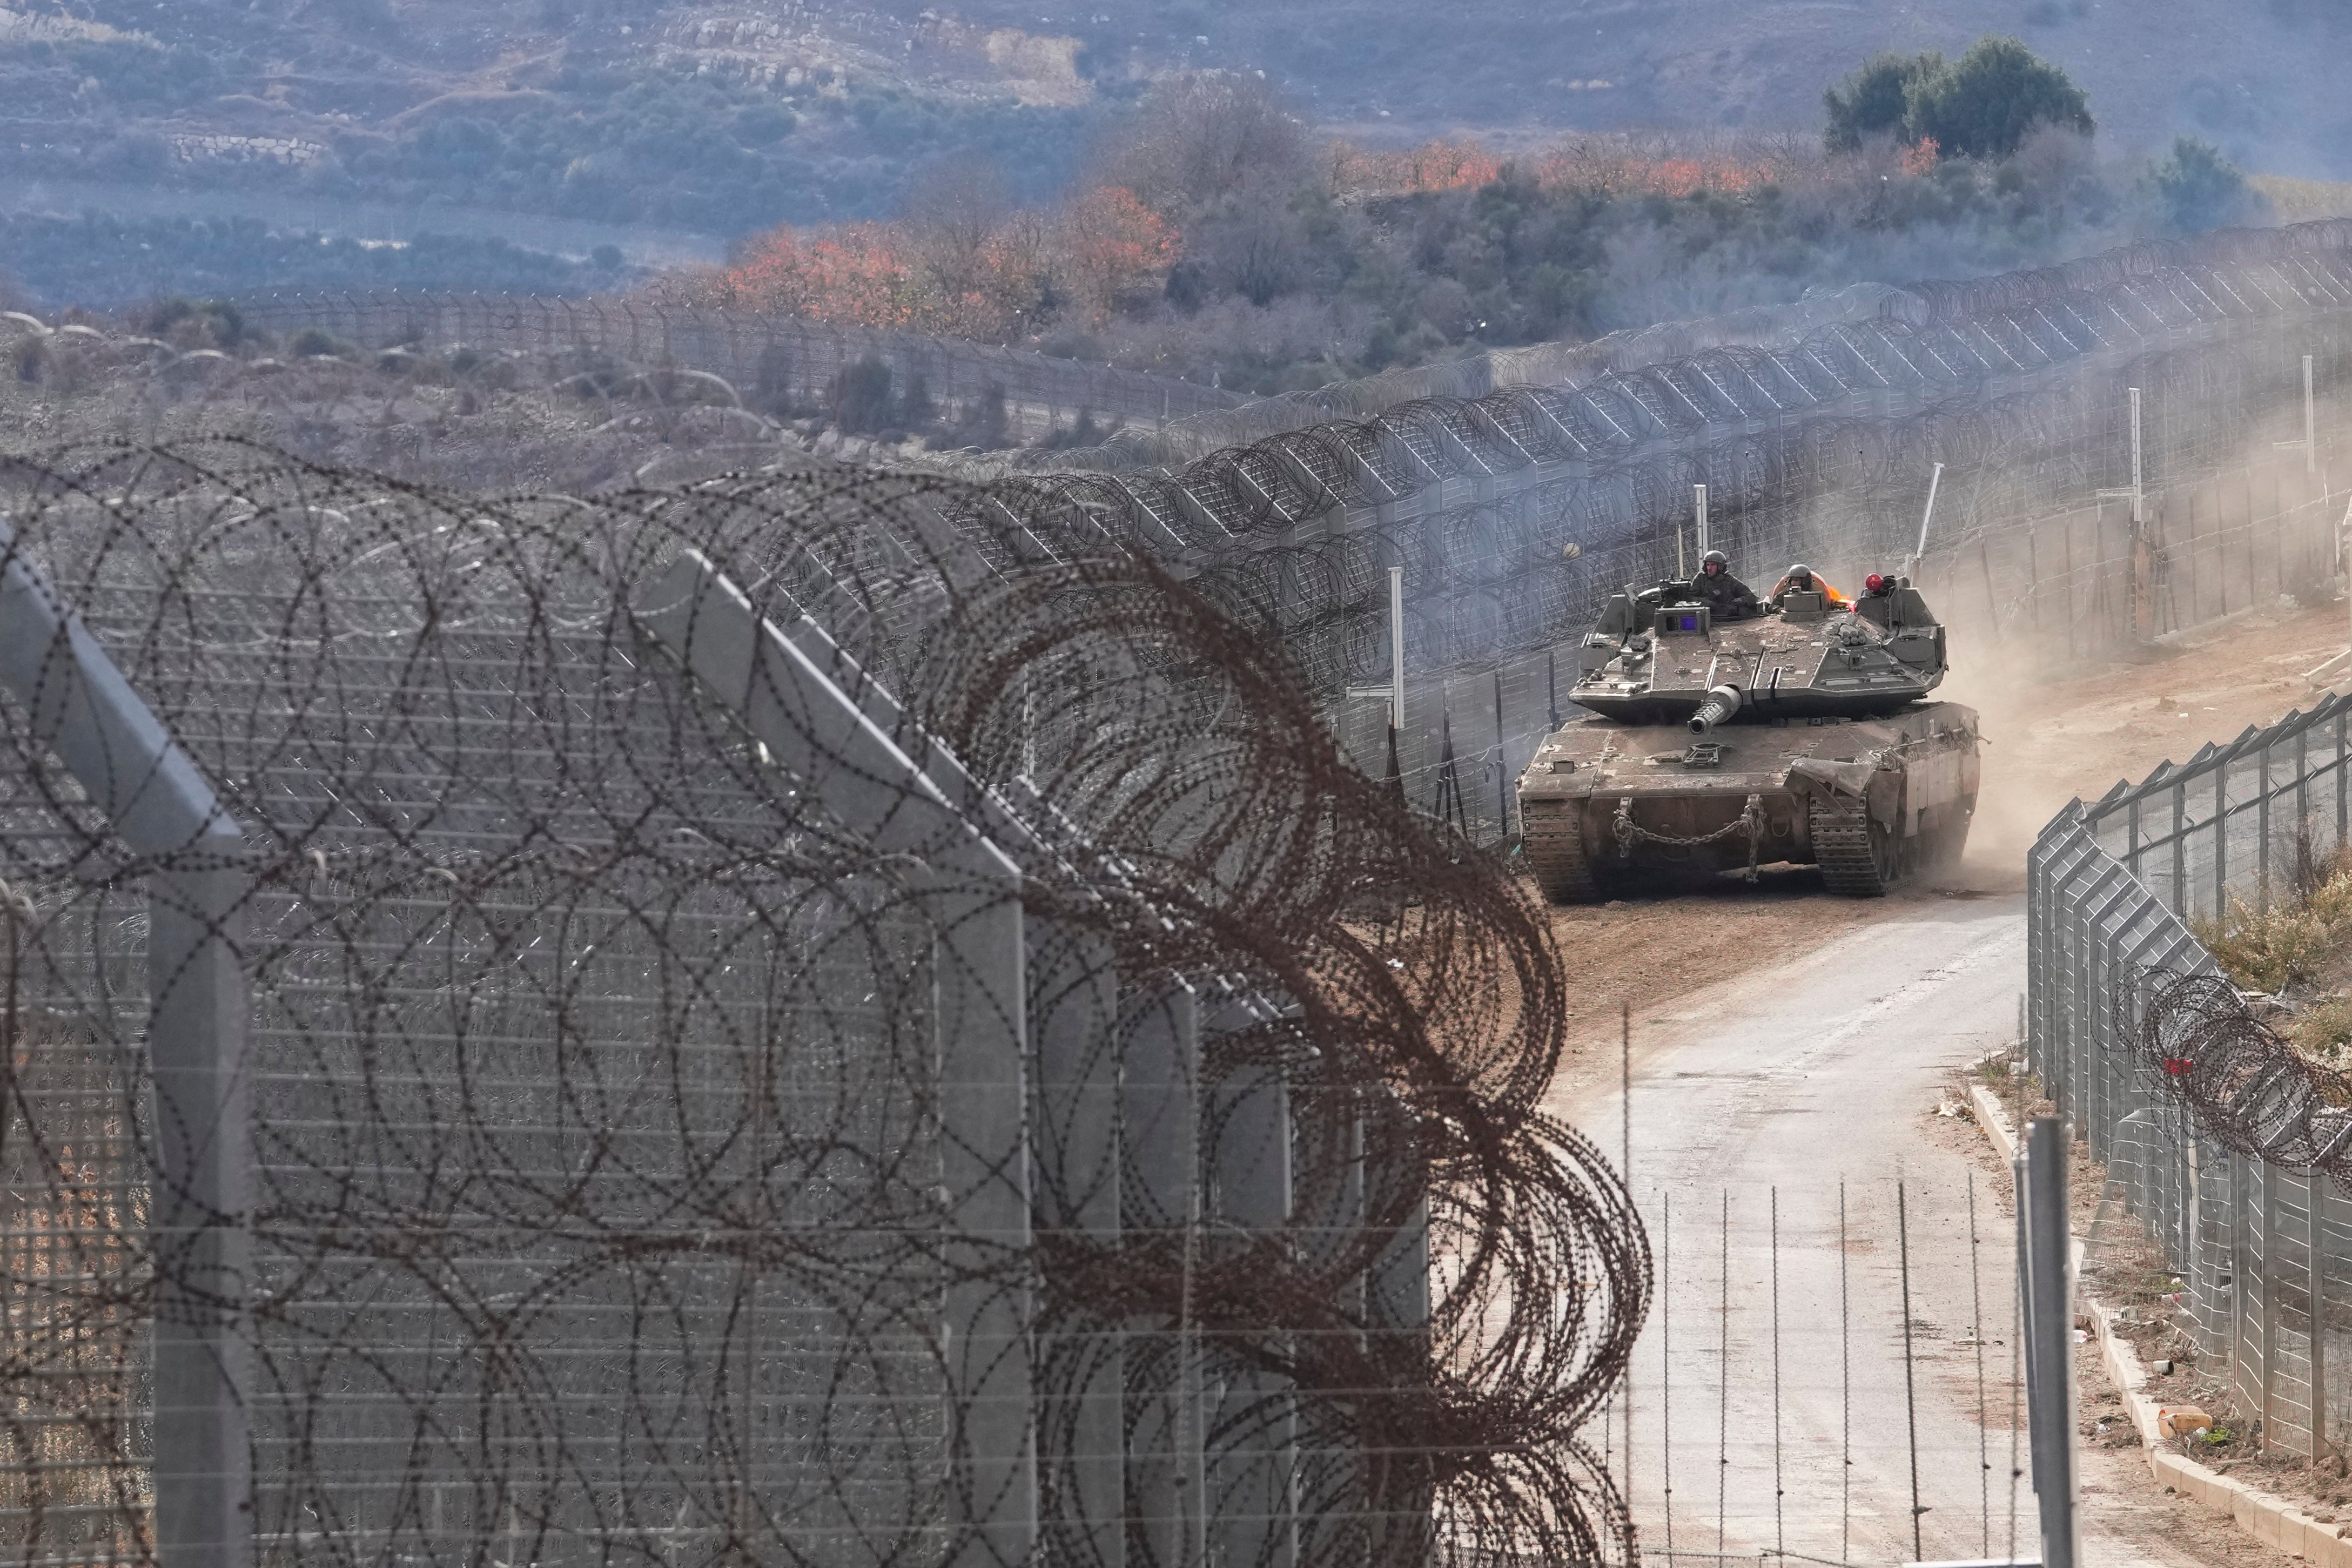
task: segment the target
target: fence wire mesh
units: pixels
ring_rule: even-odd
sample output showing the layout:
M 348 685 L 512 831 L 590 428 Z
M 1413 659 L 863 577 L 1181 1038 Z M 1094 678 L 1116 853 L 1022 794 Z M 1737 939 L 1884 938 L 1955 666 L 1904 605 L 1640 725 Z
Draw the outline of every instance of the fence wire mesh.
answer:
M 457 345 L 540 353 L 593 350 L 635 364 L 717 373 L 764 408 L 824 407 L 839 401 L 844 373 L 864 361 L 884 367 L 889 397 L 935 406 L 953 423 L 977 420 L 992 404 L 1014 439 L 1040 438 L 1074 424 L 1080 415 L 1152 425 L 1241 403 L 1243 395 L 1192 382 L 961 340 L 820 322 L 780 313 L 724 309 L 657 300 L 392 293 L 290 294 L 239 298 L 236 306 L 252 324 L 289 334 L 313 328 L 371 349 Z
M 2216 963 L 2190 925 L 2301 894 L 2345 845 L 2346 697 L 2330 695 L 2312 708 L 2115 789 L 2089 809 L 2077 802 L 2044 829 L 2029 859 L 2029 1065 L 2043 1089 L 2072 1122 L 2124 1209 L 2178 1280 L 2179 1323 L 2206 1378 L 2264 1446 L 2315 1460 L 2343 1448 L 2352 1406 L 2352 1200 L 2345 1181 L 2352 1136 L 2352 1088 L 2341 1073 L 2313 1062 L 2260 1017 Z
M 1590 1559 L 1623 1549 L 1624 1507 L 1578 1431 L 1618 1373 L 1648 1294 L 1647 1245 L 1615 1176 L 1584 1138 L 1538 1109 L 1561 1047 L 1563 974 L 1522 890 L 1347 765 L 1284 661 L 1146 559 L 1103 554 L 998 570 L 943 517 L 961 497 L 938 481 L 826 470 L 604 497 L 483 500 L 405 488 L 226 442 L 83 450 L 6 472 L 0 855 L 8 891 L 5 1399 L 0 1529 L 13 1559 L 40 1563 L 1252 1563 Z
M 2057 269 L 1898 293 L 1872 319 L 1830 321 L 1780 346 L 1717 347 L 1679 361 L 1584 370 L 1568 383 L 1381 404 L 1363 416 L 1278 432 L 1193 459 L 1147 441 L 982 465 L 959 524 L 1046 555 L 1118 546 L 1163 560 L 1261 635 L 1287 646 L 1356 758 L 1384 769 L 1388 725 L 1378 699 L 1346 696 L 1390 679 L 1388 570 L 1402 569 L 1407 716 L 1396 748 L 1408 798 L 1492 840 L 1512 830 L 1506 789 L 1560 716 L 1560 674 L 1609 593 L 1688 570 L 1702 549 L 1696 486 L 1706 486 L 1706 540 L 1765 581 L 1801 559 L 1842 583 L 1906 566 L 1946 617 L 1973 638 L 2044 637 L 2077 654 L 2192 626 L 2330 582 L 2339 571 L 2341 402 L 2352 365 L 2352 225 L 2328 224 L 2113 253 Z

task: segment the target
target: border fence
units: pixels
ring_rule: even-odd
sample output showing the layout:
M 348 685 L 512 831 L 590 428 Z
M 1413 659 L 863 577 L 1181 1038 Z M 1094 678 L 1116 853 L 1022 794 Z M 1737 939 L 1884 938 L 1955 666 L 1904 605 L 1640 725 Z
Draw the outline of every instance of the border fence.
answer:
M 1314 1568 L 1622 1558 L 1625 1508 L 1579 1432 L 1616 1379 L 1648 1300 L 1649 1253 L 1619 1181 L 1587 1141 L 1538 1109 L 1562 1047 L 1561 977 L 1538 913 L 1496 867 L 1453 850 L 1372 781 L 1345 768 L 1279 663 L 1145 561 L 1102 556 L 994 573 L 932 522 L 940 485 L 875 472 L 763 476 L 588 501 L 441 497 L 221 439 L 170 450 L 99 447 L 8 470 L 0 560 L 1 1195 L 0 1542 L 13 1563 L 208 1568 L 335 1563 Z
M 1838 581 L 1906 566 L 1942 613 L 1977 638 L 2048 637 L 2079 654 L 2191 626 L 2333 580 L 2338 570 L 2341 403 L 2352 374 L 2352 225 L 2322 224 L 2119 252 L 2054 269 L 1899 293 L 1874 320 L 1832 322 L 1781 348 L 1724 349 L 1565 385 L 1404 402 L 1364 418 L 1282 433 L 1169 469 L 1133 468 L 1122 448 L 989 465 L 970 521 L 1042 554 L 1113 545 L 1160 559 L 1293 657 L 1361 766 L 1385 771 L 1388 726 L 1379 701 L 1345 696 L 1390 679 L 1389 569 L 1403 570 L 1406 717 L 1395 751 L 1409 799 L 1488 840 L 1510 834 L 1510 783 L 1560 714 L 1579 642 L 1609 592 L 1670 574 L 1713 544 L 1764 580 L 1801 559 Z
M 1086 414 L 1150 424 L 1240 405 L 1244 396 L 1173 376 L 1160 376 L 963 340 L 819 322 L 779 313 L 721 309 L 649 300 L 392 293 L 298 294 L 239 298 L 235 302 L 247 320 L 278 333 L 318 328 L 369 348 L 456 345 L 544 352 L 585 349 L 642 366 L 675 366 L 719 374 L 763 409 L 822 407 L 835 398 L 842 373 L 864 360 L 888 367 L 893 398 L 933 404 L 950 424 L 979 423 L 996 404 L 1013 440 L 1043 438 Z
M 2315 1459 L 2352 1441 L 2352 1114 L 2347 1078 L 2296 1051 L 2229 983 L 2189 925 L 2308 891 L 2347 842 L 2350 696 L 2330 695 L 2311 708 L 2114 789 L 2091 807 L 2076 802 L 2044 829 L 2029 856 L 2028 1064 L 2184 1285 L 2179 1320 L 2196 1347 L 2199 1373 L 2223 1389 L 2265 1445 Z

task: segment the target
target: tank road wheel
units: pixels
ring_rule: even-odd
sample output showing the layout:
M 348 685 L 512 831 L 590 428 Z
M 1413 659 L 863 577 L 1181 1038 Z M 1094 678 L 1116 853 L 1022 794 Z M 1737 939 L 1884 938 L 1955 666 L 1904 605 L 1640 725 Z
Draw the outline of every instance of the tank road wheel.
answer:
M 1523 843 L 1526 858 L 1538 887 L 1548 901 L 1556 904 L 1588 904 L 1601 901 L 1601 894 L 1583 842 L 1581 813 L 1572 808 L 1524 810 Z
M 1826 799 L 1815 797 L 1808 809 L 1812 850 L 1829 891 L 1856 897 L 1883 897 L 1898 875 L 1898 847 L 1892 835 L 1870 819 L 1865 802 L 1844 798 Z

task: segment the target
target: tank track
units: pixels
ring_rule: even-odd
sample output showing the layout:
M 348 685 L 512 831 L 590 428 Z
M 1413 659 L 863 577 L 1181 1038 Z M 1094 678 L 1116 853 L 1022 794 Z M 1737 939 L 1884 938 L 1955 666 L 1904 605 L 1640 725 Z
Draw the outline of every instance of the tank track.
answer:
M 1529 869 L 1546 900 L 1557 904 L 1588 904 L 1601 901 L 1601 894 L 1582 840 L 1580 814 L 1573 809 L 1556 809 L 1523 812 L 1523 848 Z
M 1874 843 L 1866 806 L 1863 801 L 1841 799 L 1832 801 L 1815 797 L 1809 809 L 1810 831 L 1813 852 L 1828 891 L 1855 897 L 1885 896 L 1893 879 L 1884 869 L 1879 851 Z

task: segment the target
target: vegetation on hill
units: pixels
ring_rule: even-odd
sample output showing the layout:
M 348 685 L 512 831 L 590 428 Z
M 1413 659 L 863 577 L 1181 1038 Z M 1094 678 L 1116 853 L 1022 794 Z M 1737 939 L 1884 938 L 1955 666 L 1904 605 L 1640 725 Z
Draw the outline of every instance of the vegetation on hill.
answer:
M 1165 78 L 1099 135 L 1072 194 L 1054 207 L 1024 207 L 991 160 L 969 155 L 933 169 L 895 219 L 835 228 L 780 228 L 749 243 L 734 266 L 666 280 L 661 287 L 694 299 L 1007 341 L 1270 392 L 1490 348 L 1555 340 L 1795 298 L 1815 287 L 1976 274 L 2048 262 L 2143 233 L 2186 233 L 2259 216 L 2262 198 L 2208 146 L 2184 140 L 2165 162 L 2139 172 L 2098 162 L 2082 94 L 2011 39 L 1988 39 L 1949 64 L 1934 56 L 1870 61 L 1832 95 L 1826 149 L 1801 136 L 1580 137 L 1510 157 L 1460 139 L 1381 152 L 1316 137 L 1262 78 L 1232 72 Z
M 1942 155 L 1999 162 L 2012 158 L 2039 129 L 2053 127 L 2087 136 L 2095 131 L 2085 96 L 2059 68 L 2038 57 L 2016 37 L 1985 37 L 1952 63 L 1935 51 L 1915 57 L 1880 54 L 1825 94 L 1825 144 L 1831 152 L 1854 152 L 1872 138 L 1887 138 L 1911 144 L 1932 142 Z

